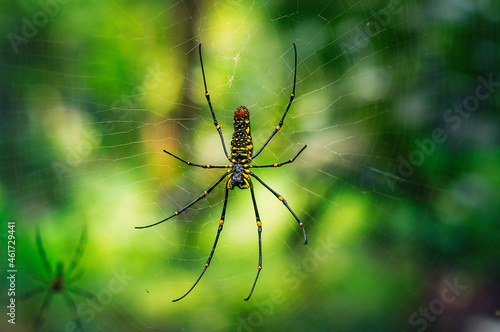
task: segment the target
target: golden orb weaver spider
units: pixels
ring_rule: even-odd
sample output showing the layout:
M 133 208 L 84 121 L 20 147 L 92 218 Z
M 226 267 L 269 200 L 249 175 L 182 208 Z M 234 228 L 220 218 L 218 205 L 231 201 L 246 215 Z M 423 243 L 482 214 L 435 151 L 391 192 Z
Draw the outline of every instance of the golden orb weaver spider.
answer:
M 292 91 L 287 107 L 279 123 L 260 149 L 254 154 L 250 127 L 249 110 L 244 106 L 238 107 L 234 113 L 233 130 L 233 135 L 230 147 L 231 156 L 227 151 L 221 129 L 213 110 L 206 82 L 200 43 L 199 48 L 200 61 L 205 90 L 205 96 L 209 106 L 215 127 L 219 134 L 224 152 L 230 164 L 226 165 L 205 165 L 193 163 L 185 160 L 165 150 L 164 152 L 190 166 L 205 168 L 224 168 L 228 170 L 220 178 L 196 199 L 170 216 L 151 225 L 134 227 L 138 230 L 154 226 L 164 222 L 178 215 L 205 197 L 226 178 L 225 194 L 222 212 L 213 247 L 200 275 L 192 287 L 182 296 L 172 301 L 175 302 L 181 300 L 193 290 L 200 280 L 209 266 L 216 248 L 220 234 L 223 228 L 228 197 L 228 192 L 236 187 L 243 189 L 250 189 L 258 230 L 259 254 L 258 271 L 249 295 L 245 300 L 249 300 L 253 292 L 262 268 L 262 248 L 261 239 L 262 225 L 258 211 L 251 176 L 258 181 L 283 203 L 296 220 L 302 229 L 306 245 L 307 238 L 303 224 L 290 207 L 285 199 L 249 169 L 258 168 L 279 167 L 293 162 L 307 146 L 306 144 L 293 158 L 281 163 L 255 165 L 251 165 L 252 161 L 257 157 L 281 128 L 295 96 L 297 64 L 297 52 L 295 44 L 293 44 L 295 57 L 294 68 L 294 79 Z

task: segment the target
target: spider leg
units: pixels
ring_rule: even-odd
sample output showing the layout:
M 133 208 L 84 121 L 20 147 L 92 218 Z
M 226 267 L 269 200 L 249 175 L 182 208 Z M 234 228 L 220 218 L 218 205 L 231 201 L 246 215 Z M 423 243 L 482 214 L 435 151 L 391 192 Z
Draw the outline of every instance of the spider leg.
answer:
M 213 247 L 208 258 L 200 275 L 194 284 L 184 295 L 179 298 L 173 300 L 172 302 L 176 302 L 182 299 L 190 293 L 194 288 L 200 280 L 209 266 L 217 245 L 220 234 L 223 228 L 227 204 L 228 194 L 229 190 L 226 185 L 225 195 L 221 217 L 219 223 L 219 225 Z
M 184 207 L 177 211 L 172 215 L 160 221 L 150 225 L 144 226 L 137 226 L 134 228 L 138 229 L 142 229 L 151 227 L 157 225 L 166 221 L 178 215 L 199 201 L 207 196 L 215 187 L 221 183 L 223 179 L 227 176 L 227 173 L 224 173 L 222 177 L 218 180 L 208 189 L 197 198 L 193 201 Z
M 39 228 L 37 226 L 36 231 L 36 243 L 38 250 L 38 252 L 43 264 L 43 266 L 49 276 L 53 275 L 52 274 L 52 271 L 43 246 L 42 242 Z
M 200 61 L 202 72 L 204 84 L 205 92 L 205 96 L 207 100 L 215 126 L 219 134 L 223 148 L 225 155 L 228 160 L 230 160 L 224 141 L 223 135 L 221 129 L 221 128 L 217 120 L 211 104 L 210 95 L 208 91 L 206 82 L 205 75 L 202 58 L 201 47 L 201 42 L 199 45 L 199 51 Z
M 259 276 L 262 269 L 262 246 L 261 241 L 262 225 L 257 207 L 254 191 L 253 186 L 251 181 L 249 181 L 251 194 L 256 218 L 256 222 L 258 229 L 259 254 L 259 258 L 258 269 L 256 277 L 252 287 L 250 293 L 247 298 L 243 300 L 248 301 L 253 293 L 255 287 Z
M 68 306 L 71 310 L 73 320 L 76 324 L 78 328 L 77 327 L 77 331 L 83 331 L 83 326 L 80 318 L 78 314 L 77 308 L 75 303 L 71 297 L 67 292 L 64 292 L 64 297 Z
M 67 276 L 70 277 L 79 263 L 85 251 L 86 246 L 87 242 L 87 227 L 84 223 L 79 243 L 76 249 L 75 254 L 72 261 L 71 262 L 67 272 Z
M 294 162 L 295 160 L 302 152 L 307 146 L 306 144 L 293 158 L 287 161 L 280 163 L 271 164 L 257 165 L 249 165 L 249 168 L 257 168 L 274 167 L 280 167 L 283 165 Z
M 85 298 L 92 299 L 96 298 L 94 297 L 96 296 L 92 293 L 82 288 L 74 286 L 67 287 L 67 289 L 70 292 Z
M 284 120 L 290 108 L 292 103 L 295 96 L 296 79 L 297 69 L 297 52 L 295 43 L 293 44 L 295 56 L 294 73 L 294 80 L 292 92 L 290 96 L 289 102 L 285 111 L 279 123 L 275 128 L 270 136 L 260 149 L 252 156 L 252 160 L 253 159 L 258 156 L 265 147 L 274 136 L 281 128 L 284 122 Z
M 302 229 L 305 241 L 304 245 L 305 244 L 307 244 L 307 238 L 305 230 L 303 224 L 297 216 L 290 207 L 284 197 L 279 194 L 274 190 L 255 174 L 252 172 L 248 173 L 260 182 L 260 183 L 275 195 L 275 197 L 279 199 L 286 207 L 294 217 L 297 221 L 299 225 Z
M 82 268 L 81 270 L 80 270 L 76 273 L 74 273 L 71 275 L 68 274 L 68 276 L 66 280 L 66 284 L 74 283 L 82 278 L 85 272 Z
M 49 290 L 45 298 L 41 308 L 38 314 L 35 322 L 34 331 L 40 331 L 43 325 L 45 319 L 44 315 L 45 317 L 46 310 L 50 303 L 53 295 L 53 292 Z
M 19 301 L 19 302 L 27 300 L 33 297 L 43 291 L 47 289 L 47 286 L 45 285 L 41 286 L 39 286 L 23 294 L 16 299 Z
M 165 150 L 162 150 L 166 153 L 173 157 L 190 166 L 192 166 L 204 168 L 231 168 L 231 165 L 203 165 L 190 162 L 183 159 Z

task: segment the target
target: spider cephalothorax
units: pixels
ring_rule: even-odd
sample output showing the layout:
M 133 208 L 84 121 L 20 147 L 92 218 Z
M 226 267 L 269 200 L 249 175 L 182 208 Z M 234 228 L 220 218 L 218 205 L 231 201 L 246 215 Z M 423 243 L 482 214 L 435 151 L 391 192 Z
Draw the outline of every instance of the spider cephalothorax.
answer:
M 220 126 L 214 114 L 205 78 L 200 43 L 199 48 L 200 60 L 205 90 L 205 94 L 215 127 L 218 132 L 226 158 L 230 161 L 230 165 L 206 165 L 189 162 L 165 150 L 164 152 L 190 166 L 205 168 L 223 168 L 228 169 L 217 181 L 192 202 L 175 212 L 170 216 L 151 225 L 135 227 L 139 229 L 155 226 L 178 215 L 208 195 L 217 186 L 226 179 L 226 187 L 222 212 L 215 240 L 210 254 L 200 275 L 192 287 L 182 296 L 172 301 L 177 301 L 188 295 L 195 287 L 209 266 L 217 245 L 224 223 L 229 191 L 237 187 L 241 189 L 250 189 L 258 230 L 259 254 L 258 271 L 249 295 L 245 300 L 251 297 L 262 268 L 262 247 L 261 240 L 262 224 L 258 211 L 251 176 L 260 183 L 282 202 L 296 220 L 302 230 L 306 244 L 307 239 L 303 224 L 289 206 L 285 199 L 249 169 L 254 168 L 261 168 L 278 167 L 293 162 L 307 146 L 304 146 L 293 158 L 281 163 L 254 165 L 250 164 L 257 157 L 281 128 L 295 96 L 297 60 L 297 53 L 295 44 L 293 44 L 295 56 L 294 77 L 293 87 L 287 107 L 278 124 L 260 149 L 254 155 L 250 124 L 250 113 L 245 106 L 238 107 L 234 113 L 233 132 L 230 148 L 230 155 L 228 154 Z
M 249 189 L 250 185 L 249 181 L 251 181 L 248 174 L 249 170 L 245 168 L 243 163 L 237 162 L 232 165 L 228 176 L 227 187 L 228 189 L 232 189 L 236 186 L 241 189 Z

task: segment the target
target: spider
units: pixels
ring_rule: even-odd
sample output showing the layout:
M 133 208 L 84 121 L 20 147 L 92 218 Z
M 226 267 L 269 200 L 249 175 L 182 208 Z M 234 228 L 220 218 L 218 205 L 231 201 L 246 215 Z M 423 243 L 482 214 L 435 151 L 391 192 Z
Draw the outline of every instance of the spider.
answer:
M 81 235 L 79 243 L 77 247 L 73 258 L 69 265 L 69 268 L 65 271 L 63 262 L 59 261 L 56 266 L 55 274 L 52 273 L 52 270 L 43 247 L 39 229 L 37 227 L 36 236 L 36 243 L 39 255 L 42 261 L 44 269 L 50 279 L 44 278 L 39 279 L 42 285 L 28 292 L 22 296 L 20 300 L 25 300 L 34 296 L 45 290 L 46 294 L 39 312 L 35 321 L 34 331 L 40 331 L 43 326 L 46 311 L 50 305 L 53 295 L 58 294 L 62 294 L 73 315 L 73 322 L 67 324 L 66 327 L 76 331 L 83 331 L 82 323 L 79 317 L 75 303 L 69 294 L 72 293 L 87 298 L 93 297 L 93 294 L 83 289 L 70 285 L 83 275 L 83 271 L 77 274 L 73 274 L 80 261 L 84 253 L 87 240 L 87 231 L 84 225 Z M 68 325 L 77 323 L 75 326 Z
M 205 90 L 205 94 L 215 127 L 220 137 L 224 153 L 230 164 L 226 165 L 205 165 L 189 162 L 165 150 L 162 150 L 169 155 L 190 166 L 198 167 L 206 169 L 214 168 L 227 169 L 221 177 L 197 198 L 165 219 L 147 226 L 139 226 L 134 228 L 142 229 L 158 225 L 178 215 L 208 195 L 216 187 L 225 180 L 225 193 L 221 217 L 212 249 L 200 275 L 192 287 L 182 296 L 172 301 L 176 302 L 184 298 L 195 288 L 209 266 L 216 248 L 224 223 L 229 190 L 236 188 L 243 189 L 250 189 L 258 231 L 259 257 L 256 276 L 249 294 L 244 300 L 248 301 L 251 297 L 262 269 L 262 249 L 261 238 L 262 226 L 256 202 L 253 185 L 251 178 L 255 179 L 271 192 L 278 200 L 282 202 L 296 220 L 302 229 L 305 242 L 307 245 L 307 237 L 303 224 L 290 207 L 285 199 L 267 184 L 258 176 L 252 172 L 250 168 L 258 168 L 279 167 L 293 162 L 307 146 L 306 144 L 292 159 L 279 163 L 270 164 L 252 165 L 252 161 L 260 154 L 270 141 L 281 128 L 295 96 L 297 64 L 297 52 L 295 44 L 293 44 L 295 57 L 294 70 L 294 79 L 292 91 L 288 104 L 279 123 L 259 150 L 254 155 L 250 124 L 250 113 L 245 106 L 238 107 L 234 113 L 233 130 L 233 135 L 230 147 L 230 155 L 228 154 L 221 129 L 213 110 L 206 82 L 201 50 L 201 44 L 199 44 L 199 55 Z

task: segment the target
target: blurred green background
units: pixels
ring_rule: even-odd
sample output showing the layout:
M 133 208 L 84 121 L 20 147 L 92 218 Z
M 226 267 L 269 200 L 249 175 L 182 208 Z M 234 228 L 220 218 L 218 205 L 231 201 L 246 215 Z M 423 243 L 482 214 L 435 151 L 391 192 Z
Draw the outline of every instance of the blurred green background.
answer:
M 77 331 L 80 320 L 84 331 L 486 331 L 500 331 L 499 184 L 500 6 L 496 1 L 224 1 L 32 1 L 1 3 L 0 91 L 2 115 L 0 135 L 1 273 L 2 331 Z M 163 148 L 197 163 L 225 164 L 224 155 L 206 103 L 197 46 L 203 44 L 203 57 L 210 96 L 227 145 L 231 137 L 233 111 L 242 104 L 250 108 L 255 148 L 260 147 L 277 124 L 287 104 L 293 81 L 293 42 L 298 47 L 297 95 L 283 127 L 254 163 L 273 163 L 290 159 L 305 143 L 309 146 L 292 165 L 255 172 L 285 198 L 304 223 L 310 243 L 304 246 L 300 228 L 282 204 L 254 180 L 263 228 L 263 269 L 251 301 L 244 301 L 255 277 L 258 255 L 257 232 L 249 190 L 231 190 L 225 226 L 210 267 L 193 292 L 177 303 L 170 302 L 188 291 L 200 273 L 213 244 L 222 207 L 223 185 L 182 215 L 151 229 L 133 229 L 161 220 L 199 196 L 223 171 L 191 168 L 162 152 Z M 7 323 L 8 288 L 8 221 L 15 221 L 16 325 Z M 39 280 L 54 280 L 58 260 L 68 269 L 77 250 L 85 252 L 63 288 L 73 301 L 58 292 L 41 311 L 49 286 Z M 45 268 L 36 243 L 37 228 L 52 271 Z M 83 290 L 94 295 L 92 299 L 82 296 Z

